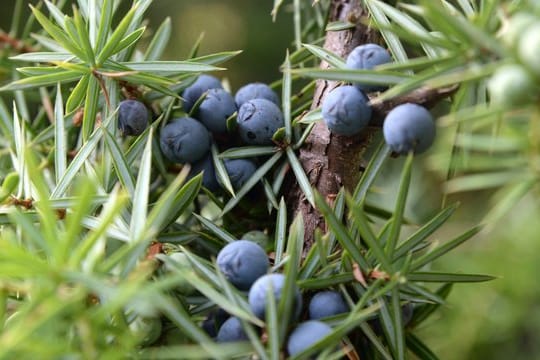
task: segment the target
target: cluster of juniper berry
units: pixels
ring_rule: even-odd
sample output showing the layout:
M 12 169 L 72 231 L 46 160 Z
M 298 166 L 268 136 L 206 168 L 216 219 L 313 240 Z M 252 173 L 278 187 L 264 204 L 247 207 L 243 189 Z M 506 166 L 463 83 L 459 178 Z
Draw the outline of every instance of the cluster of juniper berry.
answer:
M 372 115 L 372 111 L 366 93 L 384 90 L 384 87 L 360 83 L 349 85 L 340 86 L 332 90 L 323 100 L 322 109 L 323 118 L 327 126 L 332 133 L 345 136 L 354 136 L 368 126 Z M 432 145 L 435 137 L 435 123 L 429 111 L 417 104 L 407 103 L 395 107 L 388 114 L 383 123 L 383 134 L 386 142 L 394 153 L 400 155 L 405 155 L 411 151 L 417 154 L 424 152 Z M 353 69 L 370 70 L 379 65 L 391 62 L 391 57 L 387 50 L 376 44 L 365 44 L 357 47 L 348 55 L 346 62 L 347 67 Z
M 183 164 L 188 163 L 192 165 L 192 176 L 203 171 L 203 186 L 214 192 L 220 186 L 219 182 L 215 175 L 210 149 L 213 139 L 228 135 L 227 120 L 236 114 L 236 125 L 239 137 L 245 145 L 273 145 L 273 134 L 285 124 L 278 95 L 267 85 L 262 83 L 252 83 L 244 86 L 238 90 L 234 97 L 222 87 L 220 80 L 210 75 L 200 75 L 182 94 L 184 112 L 189 115 L 174 119 L 164 126 L 160 134 L 160 146 L 163 154 L 170 162 Z M 384 90 L 382 87 L 359 83 L 340 86 L 332 90 L 325 98 L 322 105 L 322 113 L 324 121 L 332 133 L 345 136 L 354 136 L 368 126 L 372 113 L 368 98 L 365 93 Z M 383 125 L 383 132 L 385 140 L 395 154 L 404 155 L 411 151 L 418 154 L 427 150 L 433 143 L 436 131 L 434 121 L 428 110 L 416 104 L 407 103 L 395 107 L 388 114 Z M 118 126 L 124 135 L 139 135 L 148 125 L 148 111 L 142 103 L 136 100 L 125 100 L 120 103 Z M 347 58 L 347 67 L 355 69 L 372 69 L 376 66 L 390 62 L 391 58 L 387 50 L 377 44 L 365 44 L 354 49 Z M 240 189 L 256 170 L 256 164 L 250 159 L 225 159 L 224 164 L 234 189 Z
M 275 92 L 267 85 L 262 83 L 253 83 L 246 85 L 238 90 L 234 97 L 223 88 L 219 79 L 209 75 L 200 75 L 193 84 L 186 88 L 182 94 L 184 111 L 193 117 L 187 116 L 175 119 L 163 128 L 160 135 L 160 143 L 161 149 L 166 158 L 172 162 L 192 164 L 192 176 L 204 170 L 203 179 L 203 186 L 214 192 L 219 187 L 219 183 L 216 178 L 210 150 L 212 139 L 227 136 L 227 120 L 236 113 L 236 128 L 243 143 L 249 145 L 272 145 L 272 135 L 284 124 L 282 111 L 279 106 L 279 99 Z M 225 159 L 224 164 L 233 188 L 237 191 L 251 177 L 256 170 L 256 165 L 251 159 Z
M 240 290 L 248 291 L 248 301 L 250 308 L 254 315 L 261 319 L 265 318 L 268 299 L 267 292 L 272 291 L 274 300 L 276 304 L 280 301 L 285 282 L 285 275 L 277 273 L 267 273 L 270 265 L 265 249 L 258 244 L 248 240 L 239 240 L 229 244 L 222 248 L 217 257 L 217 266 L 229 281 Z M 293 355 L 301 351 L 326 335 L 331 331 L 331 327 L 318 319 L 343 313 L 348 311 L 348 307 L 340 293 L 333 291 L 323 291 L 315 294 L 310 301 L 308 308 L 308 314 L 309 320 L 299 323 L 289 335 L 287 346 L 288 354 Z M 249 340 L 239 319 L 235 317 L 222 316 L 220 320 L 212 319 L 210 326 L 218 327 L 216 338 L 218 342 Z M 302 296 L 298 288 L 295 289 L 292 319 L 299 320 L 302 310 Z M 223 321 L 222 325 L 215 323 L 219 320 Z
M 212 191 L 218 190 L 221 185 L 216 177 L 211 152 L 212 141 L 232 135 L 227 123 L 232 119 L 236 119 L 236 130 L 242 143 L 248 145 L 273 145 L 273 135 L 285 124 L 278 96 L 267 84 L 253 83 L 244 86 L 237 91 L 234 97 L 222 87 L 220 80 L 210 75 L 201 75 L 182 92 L 184 116 L 172 120 L 162 128 L 159 137 L 162 154 L 172 163 L 191 164 L 191 177 L 203 171 L 203 186 Z M 268 242 L 266 234 L 260 231 L 253 231 L 223 247 L 217 256 L 217 267 L 229 282 L 241 291 L 245 291 L 252 313 L 257 317 L 264 320 L 271 290 L 276 306 L 282 296 L 286 276 L 278 273 L 269 273 Z M 303 298 L 300 290 L 296 287 L 292 315 L 293 321 L 299 322 L 289 335 L 287 342 L 287 351 L 290 356 L 299 353 L 331 332 L 331 327 L 320 319 L 347 312 L 349 307 L 339 292 L 331 290 L 321 291 L 310 297 L 305 320 L 301 321 Z M 381 87 L 358 83 L 336 87 L 325 98 L 322 105 L 322 113 L 324 121 L 332 133 L 343 136 L 354 136 L 369 124 L 372 112 L 366 93 L 385 90 Z M 383 134 L 386 142 L 395 154 L 420 153 L 428 149 L 435 139 L 435 124 L 429 111 L 419 105 L 408 103 L 396 107 L 389 112 L 383 124 Z M 209 313 L 202 325 L 203 329 L 218 342 L 224 342 L 248 340 L 241 320 L 219 309 Z M 144 104 L 136 100 L 125 100 L 120 103 L 117 126 L 124 135 L 140 135 L 148 125 L 149 113 Z M 355 48 L 347 58 L 347 67 L 355 69 L 372 69 L 377 66 L 391 61 L 391 56 L 385 49 L 375 44 L 366 44 Z M 224 165 L 234 189 L 240 189 L 257 169 L 256 164 L 250 159 L 225 159 Z M 189 262 L 181 253 L 173 252 L 169 254 L 171 261 L 189 267 Z M 189 285 L 179 291 L 185 294 L 191 293 L 194 289 Z M 156 341 L 158 335 L 146 340 Z

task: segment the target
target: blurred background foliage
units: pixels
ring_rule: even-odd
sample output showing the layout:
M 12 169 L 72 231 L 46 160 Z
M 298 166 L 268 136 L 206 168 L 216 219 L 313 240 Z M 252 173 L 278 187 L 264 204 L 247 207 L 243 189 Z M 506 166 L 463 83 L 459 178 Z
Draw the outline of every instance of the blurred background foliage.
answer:
M 177 60 L 186 58 L 190 50 L 199 37 L 204 36 L 199 50 L 201 54 L 242 49 L 243 53 L 227 63 L 227 72 L 218 76 L 225 76 L 230 82 L 233 91 L 248 82 L 259 81 L 268 83 L 280 78 L 279 65 L 283 62 L 285 50 L 293 38 L 293 27 L 292 16 L 290 12 L 283 12 L 273 24 L 271 15 L 272 1 L 232 0 L 225 1 L 213 0 L 159 0 L 154 3 L 147 14 L 150 29 L 156 29 L 166 16 L 171 16 L 174 32 L 171 41 L 164 54 L 164 59 L 172 59 Z M 149 32 L 148 38 L 152 37 Z
M 492 274 L 500 278 L 491 282 L 472 285 L 456 285 L 448 300 L 448 306 L 427 322 L 419 334 L 441 358 L 446 360 L 469 359 L 540 359 L 540 344 L 537 340 L 540 329 L 540 288 L 536 277 L 540 272 L 540 220 L 537 192 L 533 191 L 520 201 L 512 210 L 473 239 L 438 261 L 437 270 L 457 269 L 463 272 Z M 292 49 L 293 33 L 292 15 L 286 4 L 274 24 L 270 15 L 273 0 L 158 0 L 148 11 L 149 29 L 155 29 L 168 15 L 172 20 L 174 33 L 164 58 L 178 60 L 186 58 L 192 46 L 203 33 L 200 54 L 240 49 L 244 52 L 227 63 L 228 70 L 220 75 L 227 79 L 233 92 L 245 83 L 254 81 L 271 82 L 280 77 L 279 67 L 283 60 L 287 48 Z M 490 200 L 491 191 L 474 191 L 455 194 L 444 194 L 444 181 L 446 174 L 437 172 L 440 155 L 450 151 L 443 139 L 433 152 L 418 157 L 412 183 L 415 187 L 410 193 L 407 212 L 409 218 L 419 222 L 431 215 L 445 203 L 462 202 L 452 222 L 442 229 L 454 235 L 480 222 L 492 205 Z M 389 162 L 380 179 L 382 189 L 396 189 L 402 160 L 397 159 Z M 0 29 L 8 33 L 15 0 L 3 0 L 0 15 Z M 373 195 L 374 201 L 382 204 L 394 198 L 394 194 L 386 193 L 381 192 Z M 445 138 L 445 133 L 451 130 L 441 126 L 439 140 Z M 30 13 L 29 8 L 23 8 L 20 18 L 25 19 Z M 443 239 L 449 235 L 440 232 L 439 236 Z M 35 5 L 39 1 L 28 1 Z M 150 31 L 144 36 L 151 37 Z

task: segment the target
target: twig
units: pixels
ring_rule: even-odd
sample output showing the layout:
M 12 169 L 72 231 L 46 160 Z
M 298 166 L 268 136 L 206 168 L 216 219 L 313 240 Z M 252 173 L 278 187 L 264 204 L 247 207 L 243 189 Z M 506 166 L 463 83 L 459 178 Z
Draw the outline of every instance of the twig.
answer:
M 388 112 L 400 104 L 409 103 L 414 103 L 423 106 L 427 108 L 431 108 L 442 100 L 449 97 L 457 91 L 459 87 L 458 85 L 453 85 L 453 86 L 437 89 L 426 87 L 421 87 L 401 96 L 381 102 L 372 103 L 373 114 L 370 123 L 371 126 L 382 126 L 384 119 Z
M 11 36 L 3 31 L 0 31 L 0 43 L 4 47 L 9 46 L 15 50 L 20 53 L 24 53 L 33 52 L 37 51 L 37 50 L 30 46 L 26 44 L 22 41 L 18 39 Z

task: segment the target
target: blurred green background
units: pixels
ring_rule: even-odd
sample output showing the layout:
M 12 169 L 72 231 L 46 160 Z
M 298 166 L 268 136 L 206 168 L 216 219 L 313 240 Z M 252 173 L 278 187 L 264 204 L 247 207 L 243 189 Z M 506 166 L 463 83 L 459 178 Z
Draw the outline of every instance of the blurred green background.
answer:
M 287 13 L 282 13 L 273 24 L 270 12 L 274 1 L 232 0 L 227 1 L 205 0 L 159 0 L 154 2 L 148 13 L 149 27 L 155 30 L 166 16 L 170 16 L 173 24 L 174 34 L 165 54 L 168 59 L 183 59 L 187 57 L 191 49 L 201 34 L 204 36 L 200 48 L 200 54 L 204 54 L 222 51 L 237 50 L 243 50 L 241 54 L 226 64 L 227 71 L 216 76 L 225 77 L 230 83 L 233 92 L 247 82 L 259 81 L 264 82 L 271 82 L 280 76 L 279 67 L 284 58 L 287 47 L 293 38 L 293 25 L 291 15 Z
M 540 273 L 540 211 L 536 199 L 526 198 L 499 222 L 436 263 L 438 270 L 485 273 L 497 276 L 497 280 L 483 284 L 456 285 L 448 300 L 448 306 L 431 318 L 418 332 L 443 360 L 484 359 L 540 359 L 540 295 L 540 285 L 537 277 Z M 174 32 L 166 53 L 166 59 L 184 59 L 200 35 L 204 33 L 200 54 L 229 50 L 243 50 L 242 54 L 226 64 L 228 70 L 218 75 L 228 81 L 233 92 L 245 83 L 254 81 L 271 82 L 280 77 L 279 67 L 293 38 L 292 17 L 286 5 L 274 24 L 270 16 L 273 0 L 156 0 L 148 12 L 149 31 L 155 30 L 167 16 L 171 16 Z M 413 182 L 416 186 L 409 199 L 408 217 L 421 221 L 438 209 L 443 201 L 442 188 L 443 175 L 430 169 L 437 168 L 438 157 L 433 152 L 420 157 L 415 170 Z M 490 206 L 489 192 L 454 195 L 446 199 L 447 203 L 460 201 L 462 205 L 450 223 L 433 236 L 442 241 L 457 235 L 479 222 Z M 376 196 L 379 203 L 389 203 L 401 166 L 400 160 L 392 160 L 380 180 L 381 193 Z M 0 24 L 10 24 L 14 0 L 3 0 Z M 444 153 L 448 148 L 440 143 L 436 151 Z M 9 31 L 9 25 L 1 25 L 2 30 Z M 24 16 L 28 15 L 28 9 L 24 9 Z M 440 134 L 444 135 L 445 129 L 440 129 Z
M 456 284 L 447 300 L 447 305 L 437 312 L 415 331 L 428 344 L 442 360 L 471 360 L 540 359 L 540 343 L 538 339 L 540 331 L 540 288 L 537 277 L 540 273 L 540 211 L 537 197 L 530 196 L 525 198 L 498 222 L 490 226 L 464 244 L 436 261 L 432 270 L 455 272 L 489 274 L 498 277 L 489 283 Z M 472 192 L 444 196 L 444 175 L 432 169 L 439 167 L 432 164 L 440 159 L 439 154 L 449 151 L 447 145 L 439 143 L 435 150 L 419 156 L 413 174 L 411 191 L 408 199 L 406 216 L 420 223 L 439 209 L 443 203 L 449 204 L 459 202 L 460 206 L 450 221 L 430 238 L 442 242 L 453 238 L 479 223 L 495 201 L 490 191 Z M 399 175 L 404 159 L 391 159 L 379 180 L 380 192 L 375 197 L 380 203 L 384 203 L 390 208 L 398 187 Z M 449 129 L 439 128 L 439 139 Z

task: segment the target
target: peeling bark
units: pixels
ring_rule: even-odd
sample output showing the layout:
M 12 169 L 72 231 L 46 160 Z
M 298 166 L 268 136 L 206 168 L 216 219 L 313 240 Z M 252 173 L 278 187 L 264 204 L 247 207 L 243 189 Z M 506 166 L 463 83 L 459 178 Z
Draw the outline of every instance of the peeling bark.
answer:
M 362 161 L 362 155 L 376 129 L 368 128 L 359 135 L 354 137 L 332 135 L 324 123 L 319 122 L 314 127 L 299 155 L 300 161 L 313 187 L 324 197 L 331 201 L 343 185 L 347 190 L 353 189 L 361 174 L 359 168 Z M 378 42 L 379 36 L 375 31 L 362 24 L 360 19 L 367 17 L 367 11 L 361 7 L 360 0 L 333 0 L 331 6 L 328 21 L 350 21 L 357 24 L 355 28 L 342 31 L 328 32 L 324 44 L 325 48 L 342 57 L 346 57 L 359 44 Z M 315 229 L 324 225 L 322 217 L 303 196 L 298 186 L 293 186 L 288 196 L 296 211 L 302 214 L 305 226 L 305 249 L 309 248 L 313 242 Z M 325 95 L 339 84 L 335 81 L 319 80 L 316 87 L 312 108 L 319 107 Z M 325 62 L 321 62 L 321 68 L 327 68 L 330 66 Z

